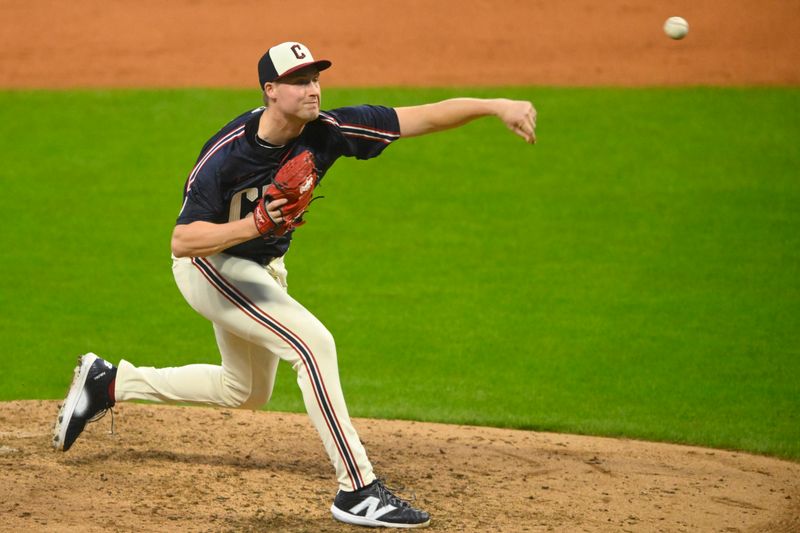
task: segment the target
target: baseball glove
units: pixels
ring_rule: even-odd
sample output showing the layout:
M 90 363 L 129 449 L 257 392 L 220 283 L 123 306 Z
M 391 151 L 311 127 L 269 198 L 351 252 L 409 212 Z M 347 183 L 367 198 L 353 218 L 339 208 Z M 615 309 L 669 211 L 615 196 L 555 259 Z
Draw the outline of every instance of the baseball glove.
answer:
M 313 197 L 313 193 L 319 179 L 313 156 L 307 149 L 291 159 L 280 168 L 265 192 L 254 211 L 254 221 L 259 232 L 265 238 L 273 238 L 281 236 L 305 223 L 302 217 Z M 277 222 L 271 218 L 266 208 L 269 202 L 286 197 L 287 201 L 280 209 L 283 221 Z

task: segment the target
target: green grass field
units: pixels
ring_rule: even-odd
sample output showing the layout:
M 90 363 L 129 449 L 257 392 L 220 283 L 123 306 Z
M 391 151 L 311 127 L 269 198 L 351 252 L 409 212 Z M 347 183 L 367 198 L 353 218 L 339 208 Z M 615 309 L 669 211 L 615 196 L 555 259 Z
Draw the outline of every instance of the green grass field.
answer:
M 341 160 L 328 174 L 316 202 L 287 257 L 291 293 L 322 319 L 337 338 L 343 384 L 352 415 L 477 424 L 652 439 L 738 449 L 800 460 L 800 89 L 597 89 L 517 88 L 486 90 L 327 90 L 323 107 L 366 103 L 409 105 L 459 95 L 531 98 L 539 110 L 538 145 L 529 147 L 492 118 L 434 136 L 402 140 L 372 162 Z M 0 284 L 0 400 L 62 397 L 76 356 L 90 350 L 116 361 L 124 357 L 138 364 L 162 366 L 218 361 L 211 326 L 184 303 L 170 275 L 169 236 L 181 203 L 181 187 L 204 141 L 231 117 L 260 103 L 252 90 L 0 92 L 2 274 Z M 290 368 L 283 364 L 270 410 L 304 410 Z

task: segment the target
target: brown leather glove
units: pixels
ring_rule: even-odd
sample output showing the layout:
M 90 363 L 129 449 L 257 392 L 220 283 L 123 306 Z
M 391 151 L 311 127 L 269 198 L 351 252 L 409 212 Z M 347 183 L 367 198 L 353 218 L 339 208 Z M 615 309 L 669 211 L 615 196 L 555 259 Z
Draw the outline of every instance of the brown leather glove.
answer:
M 266 238 L 272 238 L 281 236 L 305 223 L 302 217 L 313 197 L 313 193 L 319 179 L 313 155 L 310 151 L 306 150 L 291 159 L 280 168 L 254 210 L 254 221 L 259 232 Z M 269 216 L 266 206 L 269 202 L 283 198 L 287 199 L 287 203 L 280 208 L 282 222 L 277 222 Z

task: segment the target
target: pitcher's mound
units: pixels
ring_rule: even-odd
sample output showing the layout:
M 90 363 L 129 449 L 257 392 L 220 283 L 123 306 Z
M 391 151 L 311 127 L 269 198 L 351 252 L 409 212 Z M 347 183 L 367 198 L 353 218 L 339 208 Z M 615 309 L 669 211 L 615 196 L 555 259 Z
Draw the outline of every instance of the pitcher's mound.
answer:
M 328 511 L 337 487 L 319 438 L 305 415 L 132 404 L 117 405 L 114 435 L 109 434 L 110 416 L 90 426 L 67 454 L 50 449 L 52 423 L 57 412 L 57 401 L 0 402 L 0 502 L 3 531 L 266 531 L 299 532 L 355 531 L 360 529 L 335 522 Z M 358 419 L 354 421 L 377 471 L 394 488 L 432 514 L 431 531 L 800 531 L 800 464 L 734 452 L 623 440 L 486 428 L 394 421 Z

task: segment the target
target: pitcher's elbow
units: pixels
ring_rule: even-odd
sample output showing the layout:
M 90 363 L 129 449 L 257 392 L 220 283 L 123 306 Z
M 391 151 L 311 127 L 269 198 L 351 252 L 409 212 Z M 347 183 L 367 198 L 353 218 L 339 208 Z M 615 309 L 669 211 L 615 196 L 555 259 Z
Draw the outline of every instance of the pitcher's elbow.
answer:
M 171 240 L 171 252 L 173 256 L 180 258 L 190 256 L 189 251 L 179 236 L 173 233 Z

